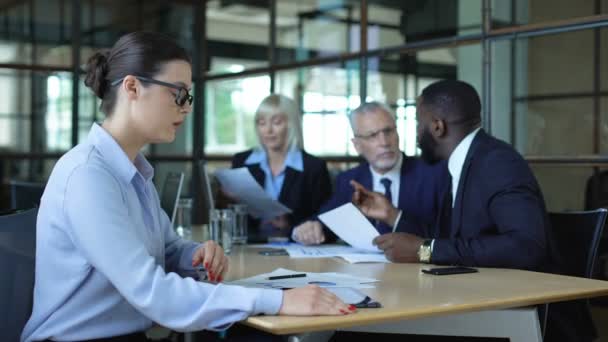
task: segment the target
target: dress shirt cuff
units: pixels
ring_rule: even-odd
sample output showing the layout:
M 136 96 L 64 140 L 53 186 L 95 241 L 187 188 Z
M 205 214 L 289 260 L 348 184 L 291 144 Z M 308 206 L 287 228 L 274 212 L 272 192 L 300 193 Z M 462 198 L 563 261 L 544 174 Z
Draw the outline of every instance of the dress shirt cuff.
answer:
M 296 228 L 298 227 L 294 227 L 292 230 L 291 235 L 291 239 L 294 241 L 299 242 L 296 239 Z
M 271 315 L 277 315 L 281 307 L 283 299 L 283 291 L 276 289 L 260 289 L 259 295 L 256 299 L 252 315 L 262 314 Z
M 394 223 L 392 232 L 395 232 L 397 228 L 403 212 L 401 211 L 403 210 L 399 210 L 399 212 Z

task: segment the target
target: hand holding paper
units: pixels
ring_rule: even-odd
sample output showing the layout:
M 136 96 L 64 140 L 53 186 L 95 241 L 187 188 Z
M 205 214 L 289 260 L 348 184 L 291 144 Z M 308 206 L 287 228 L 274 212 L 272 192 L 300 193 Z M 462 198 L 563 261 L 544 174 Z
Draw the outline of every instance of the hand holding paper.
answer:
M 271 219 L 286 214 L 291 213 L 290 209 L 272 198 L 265 193 L 263 188 L 257 183 L 247 168 L 243 167 L 241 168 L 220 170 L 216 172 L 216 176 L 224 189 L 233 196 L 237 197 L 239 201 L 248 205 L 249 214 L 257 218 L 262 218 Z
M 380 251 L 372 242 L 375 237 L 379 236 L 378 232 L 363 214 L 351 203 L 347 203 L 335 209 L 320 215 L 319 219 L 333 231 L 338 236 L 353 247 L 369 251 Z
M 398 216 L 399 212 L 385 196 L 379 193 L 368 190 L 363 186 L 354 180 L 349 181 L 354 190 L 352 198 L 353 204 L 361 210 L 365 216 L 382 221 L 390 226 L 394 226 L 396 220 Z

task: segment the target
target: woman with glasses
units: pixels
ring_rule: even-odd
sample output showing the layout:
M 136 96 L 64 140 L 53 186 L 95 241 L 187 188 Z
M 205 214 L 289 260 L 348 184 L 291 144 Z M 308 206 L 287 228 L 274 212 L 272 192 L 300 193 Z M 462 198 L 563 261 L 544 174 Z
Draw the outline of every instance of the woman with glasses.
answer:
M 331 185 L 326 163 L 322 160 L 305 152 L 302 147 L 301 116 L 297 106 L 294 101 L 284 95 L 274 94 L 265 98 L 259 105 L 254 117 L 259 146 L 253 149 L 236 154 L 232 159 L 232 168 L 247 167 L 252 175 L 270 197 L 280 202 L 292 210 L 291 214 L 260 220 L 250 220 L 249 241 L 265 242 L 269 239 L 288 241 L 291 236 L 292 228 L 317 213 L 320 207 L 331 195 Z
M 158 195 L 152 182 L 154 170 L 140 151 L 146 144 L 172 142 L 191 107 L 192 98 L 189 94 L 192 84 L 191 63 L 188 54 L 170 38 L 156 33 L 137 32 L 124 35 L 109 51 L 96 53 L 88 60 L 85 84 L 101 99 L 101 108 L 107 118 L 100 124 L 94 123 L 87 138 L 63 156 L 54 167 L 41 200 L 37 223 L 36 267 L 33 312 L 22 333 L 21 341 L 76 341 L 90 340 L 117 341 L 146 341 L 144 331 L 156 323 L 178 331 L 217 330 L 226 329 L 230 324 L 255 314 L 318 315 L 337 315 L 352 311 L 334 295 L 315 286 L 286 291 L 245 288 L 221 284 L 228 267 L 228 261 L 221 248 L 213 240 L 201 244 L 180 239 L 171 228 L 169 219 L 160 206 Z M 196 268 L 203 264 L 211 282 L 198 282 Z

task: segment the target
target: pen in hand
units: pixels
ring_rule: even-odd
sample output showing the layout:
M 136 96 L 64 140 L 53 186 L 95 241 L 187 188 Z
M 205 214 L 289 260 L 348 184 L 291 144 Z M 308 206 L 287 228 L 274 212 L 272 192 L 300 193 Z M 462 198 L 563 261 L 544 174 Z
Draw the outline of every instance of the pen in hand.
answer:
M 277 280 L 282 279 L 295 278 L 306 277 L 306 275 L 305 273 L 302 273 L 298 274 L 294 274 L 279 276 L 273 276 L 266 278 L 269 280 Z

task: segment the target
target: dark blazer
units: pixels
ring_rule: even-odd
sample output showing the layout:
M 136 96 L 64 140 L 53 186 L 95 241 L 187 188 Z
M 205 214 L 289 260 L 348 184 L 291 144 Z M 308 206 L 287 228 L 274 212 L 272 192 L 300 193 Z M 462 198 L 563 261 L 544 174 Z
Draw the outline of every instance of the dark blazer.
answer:
M 409 157 L 402 154 L 403 160 L 401 168 L 401 176 L 399 193 L 398 208 L 402 210 L 401 222 L 406 217 L 417 222 L 422 222 L 430 224 L 435 221 L 442 198 L 441 191 L 446 185 L 446 174 L 447 170 L 444 162 L 432 167 L 418 158 Z M 319 215 L 351 201 L 354 190 L 350 183 L 351 179 L 357 181 L 367 189 L 373 189 L 372 176 L 368 162 L 362 162 L 359 166 L 341 173 L 336 177 L 334 195 L 320 208 Z
M 288 215 L 288 219 L 291 229 L 310 217 L 316 214 L 321 206 L 331 195 L 331 183 L 327 167 L 326 162 L 303 151 L 302 150 L 303 164 L 303 172 L 287 167 L 285 171 L 285 177 L 278 200 L 283 204 L 291 209 L 292 213 Z M 236 168 L 246 166 L 254 178 L 263 188 L 265 183 L 265 176 L 263 171 L 258 164 L 245 165 L 246 160 L 252 152 L 252 150 L 248 150 L 234 155 L 232 162 L 232 168 Z M 259 220 L 250 220 L 250 232 L 259 225 Z M 256 238 L 254 231 L 251 240 L 257 240 L 262 241 L 266 238 L 261 236 Z M 291 230 L 288 235 L 291 237 Z
M 509 145 L 492 137 L 480 130 L 472 141 L 463 166 L 451 216 L 440 215 L 436 223 L 423 236 L 435 239 L 431 262 L 437 264 L 452 264 L 474 266 L 543 270 L 550 264 L 549 229 L 544 200 L 538 184 L 526 161 Z M 445 213 L 443 206 L 451 205 L 443 200 L 441 212 Z M 440 236 L 442 225 L 448 225 L 443 231 L 445 236 Z M 448 186 L 444 191 L 451 191 Z
M 440 215 L 437 222 L 426 231 L 425 237 L 435 238 L 431 261 L 435 264 L 452 264 L 472 266 L 526 269 L 546 272 L 559 273 L 559 265 L 558 256 L 553 243 L 544 201 L 540 188 L 526 161 L 509 145 L 480 130 L 472 142 L 464 163 L 453 208 L 448 216 Z M 546 341 L 590 341 L 596 333 L 588 311 L 580 301 L 551 304 L 548 317 Z M 444 195 L 440 211 L 446 213 L 444 206 L 447 205 Z M 417 229 L 407 226 L 408 222 L 404 222 L 402 229 L 408 230 Z M 448 226 L 441 235 L 442 224 Z M 444 191 L 451 191 L 448 186 Z

